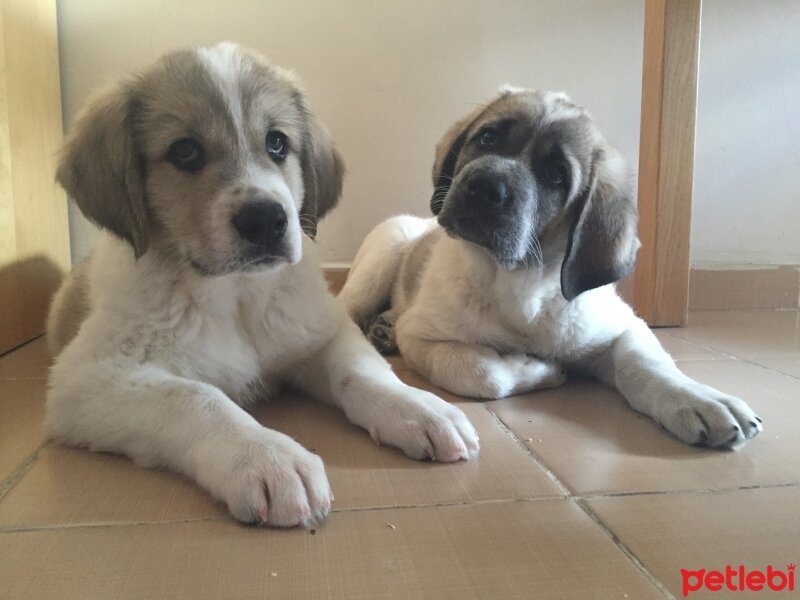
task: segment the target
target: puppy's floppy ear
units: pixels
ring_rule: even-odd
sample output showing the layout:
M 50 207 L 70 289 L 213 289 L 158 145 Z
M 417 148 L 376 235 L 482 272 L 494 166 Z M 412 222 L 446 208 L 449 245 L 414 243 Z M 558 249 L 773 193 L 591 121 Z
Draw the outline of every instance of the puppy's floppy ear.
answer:
M 302 169 L 305 191 L 305 195 L 300 214 L 301 228 L 313 240 L 316 235 L 318 221 L 336 205 L 341 194 L 345 169 L 342 158 L 334 146 L 329 133 L 315 117 L 309 113 L 307 119 L 307 131 L 302 156 Z
M 594 152 L 588 187 L 577 200 L 577 216 L 572 227 L 565 257 L 561 270 L 561 282 L 562 294 L 568 301 L 584 292 L 620 280 L 632 272 L 635 266 L 636 253 L 640 245 L 636 234 L 637 214 L 632 182 L 622 172 L 622 159 L 611 148 Z
M 445 197 L 451 185 L 457 160 L 466 139 L 469 127 L 482 109 L 459 120 L 451 126 L 436 146 L 435 157 L 432 174 L 434 190 L 430 203 L 431 210 L 434 215 L 438 215 L 442 208 Z
M 459 155 L 467 139 L 467 135 L 474 124 L 483 114 L 492 105 L 499 99 L 516 92 L 512 88 L 505 87 L 500 89 L 499 94 L 490 101 L 477 107 L 467 115 L 457 121 L 450 127 L 436 146 L 435 157 L 432 173 L 434 191 L 430 203 L 431 210 L 434 215 L 438 215 L 442 208 L 445 197 L 451 185 Z
M 145 204 L 143 167 L 134 147 L 132 127 L 134 101 L 128 87 L 121 85 L 102 93 L 83 110 L 61 153 L 56 179 L 89 220 L 131 243 L 137 258 L 144 254 L 149 244 L 149 220 Z

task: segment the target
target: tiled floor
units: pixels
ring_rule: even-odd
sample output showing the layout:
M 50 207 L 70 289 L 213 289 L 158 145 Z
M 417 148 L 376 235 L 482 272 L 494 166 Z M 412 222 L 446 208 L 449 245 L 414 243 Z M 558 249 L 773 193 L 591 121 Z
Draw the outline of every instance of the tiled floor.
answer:
M 695 312 L 688 328 L 658 331 L 658 336 L 688 374 L 748 400 L 765 420 L 765 433 L 738 452 L 718 452 L 684 446 L 626 407 L 620 396 L 592 381 L 572 381 L 557 389 L 484 404 L 441 394 L 464 408 L 480 432 L 483 453 L 478 461 L 453 465 L 416 463 L 387 448 L 380 448 L 336 411 L 303 398 L 284 397 L 258 410 L 257 417 L 264 423 L 291 435 L 323 456 L 336 497 L 333 515 L 317 531 L 256 529 L 240 526 L 194 484 L 172 473 L 140 469 L 124 458 L 46 444 L 41 431 L 48 359 L 43 339 L 0 358 L 0 598 L 115 598 L 221 599 L 236 598 L 429 599 L 632 598 L 682 597 L 681 569 L 777 568 L 800 560 L 800 318 L 797 312 Z M 395 357 L 391 363 L 404 381 L 432 389 Z M 690 597 L 724 597 L 724 592 L 695 592 Z

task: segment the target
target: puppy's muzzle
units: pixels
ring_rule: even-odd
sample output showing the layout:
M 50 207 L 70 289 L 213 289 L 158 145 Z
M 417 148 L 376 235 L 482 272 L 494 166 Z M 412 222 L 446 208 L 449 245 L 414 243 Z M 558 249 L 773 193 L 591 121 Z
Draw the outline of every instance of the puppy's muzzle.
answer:
M 472 203 L 478 204 L 477 208 L 483 208 L 487 204 L 498 207 L 506 203 L 509 198 L 509 189 L 506 183 L 499 177 L 495 174 L 485 171 L 477 171 L 470 175 L 466 183 L 466 189 L 465 194 L 468 200 Z
M 536 197 L 531 178 L 526 169 L 506 159 L 494 158 L 482 159 L 485 164 L 468 165 L 454 181 L 438 218 L 439 223 L 449 235 L 484 247 L 503 268 L 516 268 L 522 258 L 520 244 L 529 239 L 531 227 L 535 221 Z
M 471 241 L 482 244 L 489 243 L 495 237 L 495 233 L 503 233 L 505 222 L 515 211 L 514 191 L 505 173 L 491 168 L 473 168 L 455 181 L 439 217 L 440 224 L 450 233 Z
M 232 220 L 232 224 L 242 239 L 257 246 L 266 246 L 280 242 L 285 234 L 288 223 L 288 219 L 284 210 L 278 203 L 270 201 L 264 202 L 251 202 L 244 204 Z
M 246 202 L 232 218 L 231 223 L 241 239 L 249 258 L 257 258 L 261 256 L 265 258 L 274 258 L 285 253 L 283 241 L 288 227 L 288 219 L 284 208 L 278 203 L 272 200 L 258 199 Z

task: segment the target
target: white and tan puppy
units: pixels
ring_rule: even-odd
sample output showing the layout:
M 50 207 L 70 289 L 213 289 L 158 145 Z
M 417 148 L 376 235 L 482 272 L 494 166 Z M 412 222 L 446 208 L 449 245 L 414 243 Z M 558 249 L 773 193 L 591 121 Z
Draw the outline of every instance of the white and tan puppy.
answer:
M 397 447 L 413 458 L 455 462 L 478 453 L 476 432 L 460 410 L 433 395 L 402 384 L 329 293 L 306 232 L 313 236 L 316 220 L 336 203 L 341 189 L 343 166 L 327 134 L 312 115 L 290 75 L 231 43 L 215 47 L 171 53 L 146 72 L 103 93 L 85 108 L 64 150 L 57 178 L 88 218 L 107 230 L 89 259 L 76 268 L 55 299 L 50 318 L 50 340 L 58 356 L 51 373 L 46 425 L 51 435 L 67 443 L 126 454 L 141 465 L 169 467 L 190 477 L 227 505 L 237 520 L 281 526 L 303 525 L 327 515 L 333 498 L 321 459 L 285 435 L 262 426 L 242 407 L 287 383 L 341 408 L 351 421 L 368 430 L 376 441 Z
M 351 315 L 382 352 L 398 347 L 408 364 L 440 387 L 465 396 L 497 398 L 562 383 L 562 368 L 588 373 L 617 388 L 635 410 L 648 415 L 685 443 L 732 448 L 759 434 L 762 421 L 744 402 L 684 376 L 642 320 L 618 297 L 612 284 L 632 271 L 638 246 L 633 188 L 622 157 L 603 139 L 588 114 L 562 94 L 509 89 L 450 128 L 437 148 L 433 174 L 435 189 L 431 204 L 438 220 L 403 216 L 390 219 L 372 231 L 359 251 L 341 296 Z

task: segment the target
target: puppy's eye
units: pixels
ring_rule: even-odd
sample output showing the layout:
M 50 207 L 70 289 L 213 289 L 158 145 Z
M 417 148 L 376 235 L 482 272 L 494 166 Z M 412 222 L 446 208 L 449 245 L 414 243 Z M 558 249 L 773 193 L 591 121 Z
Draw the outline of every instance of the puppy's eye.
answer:
M 490 129 L 486 129 L 480 133 L 477 139 L 478 145 L 485 148 L 492 147 L 496 145 L 499 139 L 498 135 L 495 131 Z
M 189 172 L 196 172 L 201 170 L 205 164 L 205 159 L 203 147 L 197 142 L 190 138 L 184 138 L 175 142 L 170 146 L 167 157 L 168 159 L 177 169 Z
M 547 181 L 549 184 L 556 186 L 562 185 L 567 179 L 567 171 L 563 164 L 557 163 L 550 163 L 545 168 L 544 174 Z
M 266 141 L 266 148 L 273 161 L 279 163 L 285 159 L 288 153 L 287 137 L 282 133 L 277 131 L 271 131 L 267 134 Z

